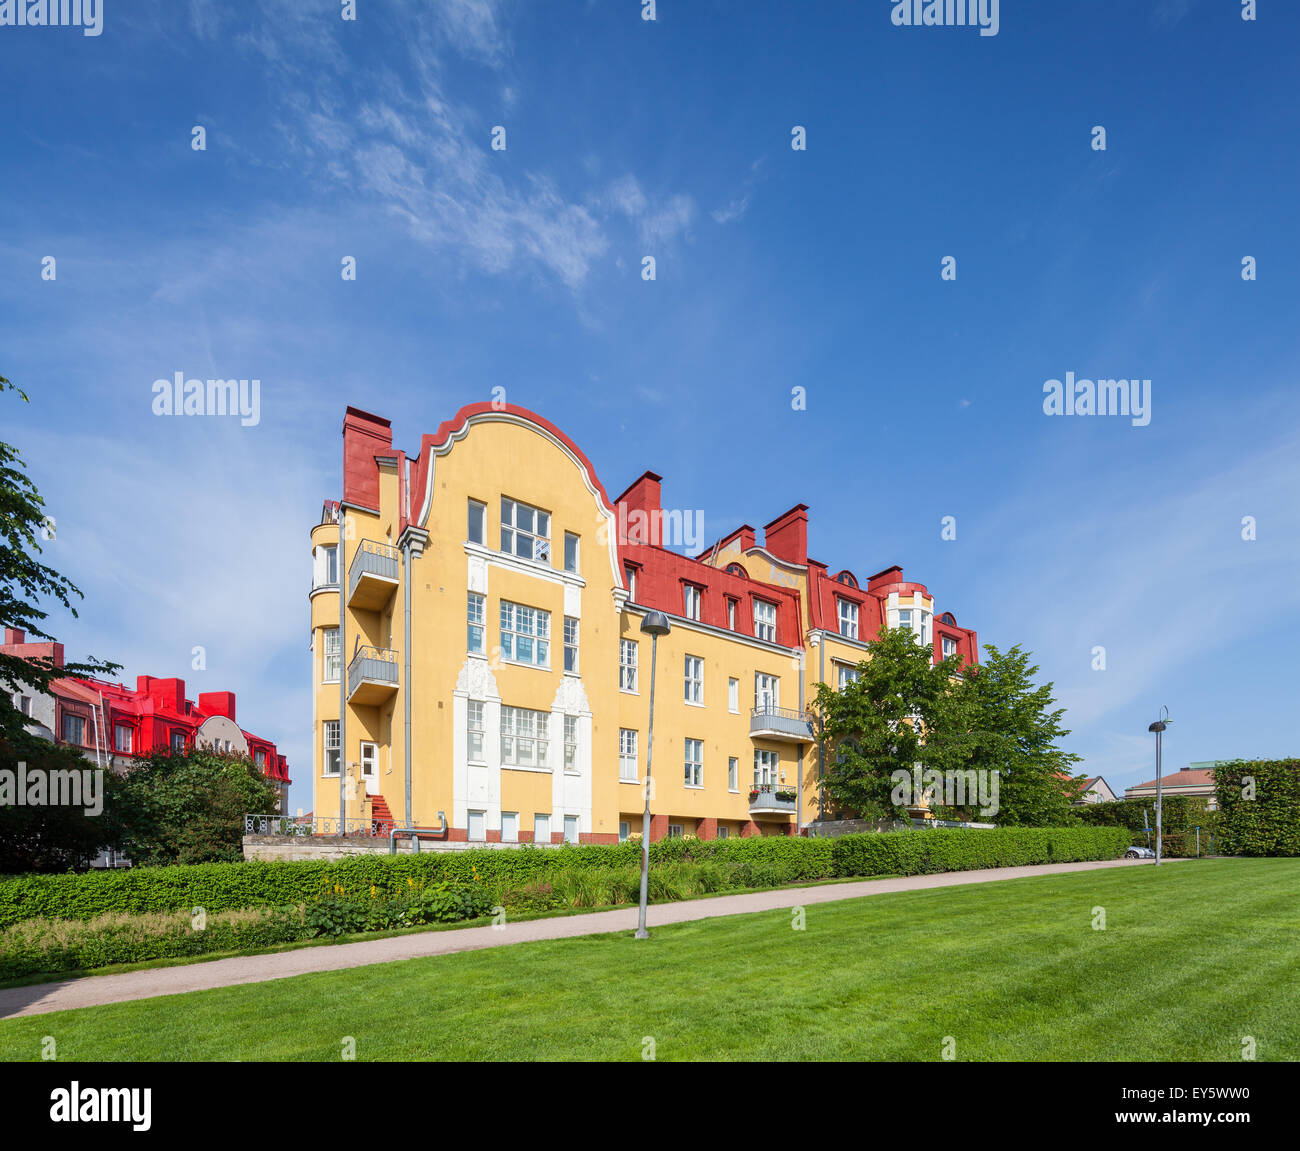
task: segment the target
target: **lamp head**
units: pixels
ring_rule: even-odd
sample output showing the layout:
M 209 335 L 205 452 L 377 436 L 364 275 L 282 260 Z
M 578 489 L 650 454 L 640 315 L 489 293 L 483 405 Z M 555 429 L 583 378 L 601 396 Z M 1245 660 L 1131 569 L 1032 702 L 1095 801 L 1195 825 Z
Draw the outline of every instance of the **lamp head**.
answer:
M 641 622 L 640 631 L 645 634 L 655 637 L 666 635 L 670 632 L 671 628 L 669 620 L 666 614 L 660 611 L 653 610 L 646 613 Z

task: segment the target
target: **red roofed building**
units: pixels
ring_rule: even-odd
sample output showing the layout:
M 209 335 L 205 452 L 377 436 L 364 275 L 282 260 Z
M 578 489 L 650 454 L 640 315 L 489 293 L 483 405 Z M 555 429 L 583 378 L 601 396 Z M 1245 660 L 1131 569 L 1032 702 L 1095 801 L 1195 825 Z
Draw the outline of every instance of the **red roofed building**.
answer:
M 279 754 L 274 742 L 241 729 L 236 720 L 236 699 L 233 692 L 201 693 L 197 703 L 188 699 L 183 679 L 140 676 L 134 688 L 112 681 L 93 678 L 71 677 L 54 680 L 48 694 L 24 687 L 14 693 L 14 704 L 28 720 L 28 730 L 61 745 L 77 747 L 88 760 L 120 772 L 128 770 L 134 758 L 167 748 L 211 747 L 219 751 L 247 753 L 279 787 L 283 811 L 290 781 L 286 757 Z M 58 642 L 28 643 L 22 630 L 6 628 L 0 652 L 22 658 L 44 657 L 56 668 L 64 664 L 64 646 Z

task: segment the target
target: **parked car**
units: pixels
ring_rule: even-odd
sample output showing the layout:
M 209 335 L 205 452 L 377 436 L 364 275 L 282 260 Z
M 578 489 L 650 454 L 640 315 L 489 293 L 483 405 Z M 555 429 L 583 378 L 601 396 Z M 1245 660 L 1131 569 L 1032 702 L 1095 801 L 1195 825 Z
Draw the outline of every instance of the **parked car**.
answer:
M 1124 854 L 1124 858 L 1131 859 L 1155 859 L 1155 853 L 1152 849 L 1141 846 L 1133 845 L 1128 848 Z

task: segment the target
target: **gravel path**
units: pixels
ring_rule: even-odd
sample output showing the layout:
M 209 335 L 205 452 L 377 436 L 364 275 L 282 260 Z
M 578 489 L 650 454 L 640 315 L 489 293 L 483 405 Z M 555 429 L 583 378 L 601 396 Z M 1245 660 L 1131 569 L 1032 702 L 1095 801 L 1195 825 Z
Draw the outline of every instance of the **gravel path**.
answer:
M 256 956 L 234 957 L 189 964 L 0 990 L 0 1019 L 280 979 L 303 974 L 529 942 L 636 930 L 637 908 L 631 908 L 481 927 L 420 933 L 350 943 L 313 947 Z M 648 910 L 648 927 L 716 917 L 782 909 L 888 893 L 958 886 L 1025 877 L 1144 865 L 1152 861 L 1114 861 L 1014 867 L 792 888 L 650 906 Z

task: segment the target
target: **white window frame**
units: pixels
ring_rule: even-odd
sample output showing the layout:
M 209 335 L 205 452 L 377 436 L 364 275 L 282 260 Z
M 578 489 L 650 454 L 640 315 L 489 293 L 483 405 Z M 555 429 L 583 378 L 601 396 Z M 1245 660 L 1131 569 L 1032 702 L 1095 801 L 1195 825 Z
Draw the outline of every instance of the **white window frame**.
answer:
M 728 682 L 728 708 L 731 713 L 735 714 L 739 714 L 739 678 L 729 677 Z
M 859 639 L 859 604 L 842 597 L 837 597 L 837 611 L 839 630 L 839 634 L 850 639 Z
M 572 574 L 580 574 L 580 535 L 565 531 L 564 536 L 564 570 Z M 570 544 L 572 544 L 572 564 L 570 564 Z
M 728 762 L 728 787 L 730 792 L 738 792 L 739 788 L 739 761 L 738 757 L 729 757 Z
M 958 642 L 953 636 L 941 635 L 941 658 L 945 659 L 957 654 L 959 650 L 959 646 Z
M 501 842 L 506 843 L 518 843 L 518 812 L 504 810 L 501 814 Z
M 637 641 L 624 638 L 620 640 L 620 651 L 619 684 L 620 689 L 637 695 L 638 661 L 638 645 Z
M 737 601 L 733 598 L 727 598 L 727 625 L 729 630 L 736 630 L 736 609 Z
M 499 620 L 500 654 L 503 661 L 519 665 L 549 669 L 551 637 L 550 612 L 545 610 L 503 599 L 500 603 Z M 532 657 L 523 659 L 518 655 L 521 639 L 531 648 Z M 522 626 L 526 621 L 530 622 L 528 629 Z
M 579 760 L 579 716 L 565 714 L 563 718 L 563 767 L 565 772 L 569 774 L 579 774 L 580 769 Z
M 500 712 L 501 763 L 503 767 L 519 767 L 540 770 L 550 770 L 549 757 L 549 712 L 501 705 Z M 527 748 L 527 755 L 523 754 L 523 748 Z
M 620 728 L 619 741 L 619 776 L 621 782 L 639 782 L 639 735 L 636 729 Z
M 133 728 L 130 724 L 113 723 L 113 747 L 115 753 L 130 754 L 133 749 Z M 121 733 L 125 733 L 125 746 L 122 746 Z
M 769 642 L 776 642 L 776 632 L 777 610 L 776 605 L 772 602 L 755 598 L 753 602 L 754 628 L 754 634 L 756 638 Z
M 336 626 L 321 629 L 322 639 L 322 683 L 338 683 L 342 673 L 342 657 L 340 637 L 340 629 Z
M 578 845 L 580 841 L 580 818 L 576 815 L 564 815 L 562 819 L 563 842 Z
M 771 786 L 779 783 L 780 760 L 778 752 L 766 749 L 754 749 L 754 783 L 756 787 L 764 785 Z
M 630 821 L 626 821 L 620 820 L 618 826 L 619 843 L 629 841 L 631 834 L 631 825 Z
M 322 742 L 322 776 L 331 777 L 337 777 L 340 773 L 341 762 L 340 721 L 336 720 L 323 720 Z M 330 771 L 331 751 L 336 756 L 334 769 Z
M 671 822 L 668 826 L 668 838 L 684 838 L 684 825 Z
M 636 602 L 636 595 L 637 571 L 634 567 L 625 567 L 624 572 L 628 595 L 629 602 Z
M 837 664 L 837 686 L 838 690 L 843 690 L 850 682 L 855 682 L 859 679 L 861 674 L 856 666 L 845 664 Z
M 485 546 L 487 528 L 486 519 L 486 503 L 470 498 L 467 502 L 467 542 Z M 478 522 L 478 530 L 476 539 L 475 526 L 476 511 Z
M 501 496 L 500 549 L 502 553 L 531 562 L 550 564 L 550 513 L 509 497 Z M 521 545 L 520 540 L 528 541 L 527 545 Z M 521 516 L 520 511 L 528 514 Z
M 566 674 L 580 675 L 579 653 L 580 621 L 577 617 L 563 616 L 563 656 L 564 660 L 563 669 Z
M 767 673 L 755 672 L 755 682 L 754 707 L 773 708 L 780 708 L 780 678 Z
M 703 706 L 704 680 L 704 661 L 702 657 L 688 655 L 684 656 L 684 698 L 686 703 L 698 706 Z
M 550 824 L 550 813 L 534 813 L 533 842 L 549 845 L 551 841 Z M 539 840 L 539 833 L 543 836 Z
M 684 786 L 693 789 L 703 789 L 703 764 L 704 746 L 702 740 L 688 738 L 684 739 Z
M 467 652 L 474 654 L 485 654 L 486 600 L 486 596 L 480 593 L 467 592 Z
M 701 615 L 702 594 L 700 588 L 689 583 L 684 585 L 683 597 L 684 617 L 694 621 L 700 621 Z
M 480 764 L 486 763 L 486 745 L 485 702 L 478 700 L 466 700 L 466 734 L 467 762 Z

